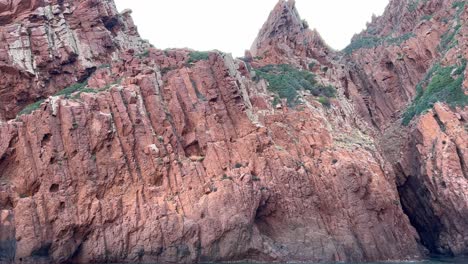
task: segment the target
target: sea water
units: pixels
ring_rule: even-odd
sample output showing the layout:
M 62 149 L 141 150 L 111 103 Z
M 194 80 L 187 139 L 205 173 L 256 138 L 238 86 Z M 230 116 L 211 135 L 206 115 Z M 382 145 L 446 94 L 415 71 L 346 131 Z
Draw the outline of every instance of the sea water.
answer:
M 386 262 L 340 262 L 318 263 L 319 264 L 468 264 L 468 256 L 466 257 L 462 257 L 452 258 L 442 257 L 432 258 L 427 260 L 415 261 L 406 261 L 400 262 L 402 261 Z M 307 262 L 270 262 L 272 263 L 264 262 L 222 262 L 220 263 L 210 262 L 208 263 L 201 263 L 204 264 L 317 264 L 317 263 Z M 133 263 L 136 264 L 160 264 L 158 263 Z M 112 263 L 115 264 L 120 264 L 118 263 Z
M 336 263 L 319 263 L 322 264 L 468 264 L 468 256 L 466 257 L 460 257 L 454 258 L 440 257 L 432 258 L 427 260 L 417 261 L 407 261 L 401 262 L 397 261 L 393 262 L 365 262 L 343 263 L 344 262 Z M 290 264 L 297 264 L 295 263 L 297 262 L 273 263 L 268 263 L 248 262 L 231 262 L 234 264 Z M 301 263 L 296 263 L 298 264 L 316 264 L 314 263 L 307 263 L 303 262 Z M 209 263 L 212 264 L 226 264 L 226 262 L 224 263 Z

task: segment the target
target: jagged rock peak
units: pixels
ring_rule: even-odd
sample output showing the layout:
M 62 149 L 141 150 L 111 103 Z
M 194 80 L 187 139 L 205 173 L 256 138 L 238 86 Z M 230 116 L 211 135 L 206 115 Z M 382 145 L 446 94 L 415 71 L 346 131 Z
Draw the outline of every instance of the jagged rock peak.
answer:
M 262 44 L 272 38 L 279 37 L 290 34 L 294 34 L 302 31 L 308 26 L 303 23 L 297 10 L 295 6 L 295 0 L 280 0 L 270 14 L 267 20 L 264 24 L 251 48 L 251 53 L 256 54 L 259 48 L 261 48 Z
M 250 52 L 252 56 L 263 59 L 265 63 L 274 63 L 272 64 L 284 63 L 300 65 L 304 65 L 311 60 L 317 60 L 324 64 L 327 60 L 325 57 L 330 53 L 330 50 L 316 30 L 310 30 L 307 21 L 301 19 L 294 0 L 285 1 L 281 0 L 276 5 L 261 29 L 256 39 L 252 45 Z

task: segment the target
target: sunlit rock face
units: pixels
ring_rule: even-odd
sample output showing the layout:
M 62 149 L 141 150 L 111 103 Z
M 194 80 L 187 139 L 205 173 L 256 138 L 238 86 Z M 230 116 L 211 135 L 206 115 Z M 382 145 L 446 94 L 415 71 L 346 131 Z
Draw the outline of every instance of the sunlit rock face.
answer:
M 385 159 L 392 163 L 397 177 L 398 188 L 404 210 L 419 233 L 423 244 L 431 252 L 437 254 L 459 255 L 468 254 L 468 176 L 467 114 L 468 90 L 466 61 L 468 57 L 467 19 L 468 15 L 466 1 L 452 1 L 430 0 L 428 1 L 391 1 L 383 16 L 374 19 L 362 33 L 354 37 L 351 47 L 356 47 L 366 39 L 379 40 L 378 44 L 349 50 L 345 59 L 348 63 L 348 76 L 345 80 L 349 90 L 357 89 L 360 99 L 353 100 L 358 109 L 382 132 L 378 138 Z
M 293 1 L 279 1 L 261 30 L 251 49 L 241 61 L 221 52 L 196 52 L 184 49 L 157 50 L 140 39 L 128 11 L 118 14 L 112 1 L 0 1 L 0 69 L 4 77 L 0 82 L 0 146 L 0 261 L 31 263 L 145 262 L 186 263 L 247 260 L 268 261 L 309 261 L 313 262 L 407 260 L 421 259 L 429 253 L 467 254 L 468 193 L 466 107 L 449 107 L 450 102 L 434 104 L 423 113 L 414 115 L 407 126 L 402 125 L 400 118 L 413 100 L 418 103 L 416 86 L 437 61 L 443 66 L 456 65 L 450 76 L 454 79 L 462 75 L 462 58 L 466 58 L 466 13 L 457 8 L 468 8 L 450 1 L 422 1 L 414 7 L 405 1 L 391 1 L 383 16 L 374 20 L 345 52 L 332 51 L 300 17 Z M 294 105 L 273 88 L 275 84 L 262 74 L 278 74 L 279 68 L 313 80 L 318 87 L 334 87 L 335 95 L 326 97 L 314 90 L 298 89 Z M 452 44 L 440 51 L 439 44 L 450 25 L 459 25 Z M 365 34 L 384 39 L 390 31 L 394 35 L 371 45 L 357 45 L 356 41 Z M 417 20 L 429 14 L 434 14 L 429 20 Z M 276 64 L 290 64 L 291 68 L 281 68 Z
M 80 1 L 41 1 L 3 1 L 0 5 L 0 72 L 2 76 L 0 83 L 0 120 L 12 119 L 25 106 L 86 78 L 99 66 L 119 57 L 120 53 L 128 49 L 138 50 L 147 44 L 140 40 L 132 21 L 128 13 L 118 14 L 113 1 L 98 1 L 94 0 Z

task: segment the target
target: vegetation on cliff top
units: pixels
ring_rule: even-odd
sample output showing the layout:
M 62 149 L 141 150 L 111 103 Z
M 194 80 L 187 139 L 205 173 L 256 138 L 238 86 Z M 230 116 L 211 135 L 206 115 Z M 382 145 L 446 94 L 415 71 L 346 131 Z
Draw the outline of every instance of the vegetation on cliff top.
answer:
M 51 96 L 62 96 L 67 99 L 78 99 L 81 93 L 97 93 L 108 89 L 113 85 L 108 85 L 102 89 L 98 89 L 88 88 L 87 81 L 77 83 L 73 84 L 59 91 Z M 28 105 L 21 111 L 16 115 L 18 116 L 30 114 L 35 110 L 39 109 L 40 105 L 46 100 L 41 98 L 40 100 Z M 120 83 L 120 79 L 113 83 L 114 84 Z
M 63 96 L 66 98 L 70 98 L 71 94 L 75 93 L 75 92 L 84 90 L 87 85 L 87 81 L 80 83 L 76 83 L 59 91 L 55 94 L 52 96 Z M 30 114 L 34 111 L 38 109 L 39 109 L 40 105 L 46 100 L 42 99 L 26 106 L 23 110 L 19 112 L 17 116 L 25 115 Z
M 44 99 L 42 99 L 36 102 L 26 106 L 23 110 L 19 112 L 17 116 L 25 115 L 30 114 L 35 110 L 37 110 L 44 101 Z
M 467 61 L 463 60 L 460 66 L 451 66 L 443 67 L 438 64 L 434 65 L 428 72 L 425 77 L 417 86 L 417 94 L 411 105 L 407 109 L 403 116 L 402 124 L 408 125 L 412 119 L 416 116 L 433 107 L 436 102 L 446 102 L 450 107 L 461 106 L 463 107 L 468 105 L 468 95 L 465 95 L 462 86 L 464 78 L 463 73 L 466 67 Z M 427 84 L 426 90 L 422 87 Z
M 310 91 L 313 96 L 320 96 L 320 102 L 326 106 L 328 106 L 329 102 L 328 98 L 336 96 L 336 91 L 334 87 L 321 85 L 315 80 L 315 76 L 310 72 L 304 70 L 300 70 L 288 65 L 282 64 L 284 65 L 269 65 L 256 69 L 255 71 L 258 77 L 264 79 L 268 82 L 268 89 L 276 94 L 281 98 L 287 99 L 287 104 L 290 106 L 295 106 L 299 101 L 299 97 L 298 90 L 305 90 Z
M 208 60 L 209 58 L 209 52 L 199 51 L 194 51 L 189 54 L 189 58 L 188 63 L 194 63 L 198 61 L 204 60 Z
M 372 48 L 381 45 L 385 44 L 390 45 L 398 45 L 411 38 L 415 36 L 415 34 L 411 32 L 410 32 L 397 37 L 393 37 L 389 36 L 382 38 L 378 36 L 367 36 L 361 37 L 352 41 L 343 51 L 347 54 L 351 54 L 354 50 L 357 50 L 363 48 Z

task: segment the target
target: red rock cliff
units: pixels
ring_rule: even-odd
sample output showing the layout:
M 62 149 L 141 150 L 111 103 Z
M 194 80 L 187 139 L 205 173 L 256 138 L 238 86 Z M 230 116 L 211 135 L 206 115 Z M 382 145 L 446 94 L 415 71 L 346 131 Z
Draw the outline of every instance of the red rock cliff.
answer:
M 69 83 L 86 80 L 81 88 L 69 94 L 48 97 L 34 112 L 0 124 L 0 260 L 35 263 L 144 262 L 182 263 L 236 260 L 285 261 L 363 261 L 420 259 L 428 252 L 466 254 L 467 198 L 466 110 L 439 103 L 423 115 L 415 116 L 408 127 L 400 125 L 399 116 L 416 93 L 416 86 L 432 62 L 439 61 L 446 65 L 458 63 L 460 54 L 466 58 L 466 41 L 461 33 L 456 36 L 458 43 L 445 52 L 422 59 L 426 47 L 436 47 L 441 34 L 423 34 L 424 24 L 409 21 L 394 30 L 415 33 L 399 47 L 385 43 L 355 49 L 347 54 L 330 50 L 315 31 L 310 30 L 300 18 L 293 1 L 280 1 L 261 30 L 245 63 L 221 52 L 199 53 L 189 50 L 157 50 L 140 41 L 128 14 L 116 14 L 114 5 L 107 1 L 58 2 L 52 5 L 34 2 L 4 4 L 0 22 L 10 26 L 15 19 L 34 22 L 34 27 L 49 27 L 50 20 L 59 19 L 69 33 L 84 42 L 74 50 L 63 46 L 64 57 L 73 56 L 73 61 L 57 65 L 60 57 L 48 59 L 43 68 L 29 67 L 26 60 L 14 60 L 10 49 L 4 48 L 5 69 L 11 69 L 7 84 L 1 84 L 0 89 L 16 98 L 23 90 L 24 102 L 7 96 L 2 119 L 12 119 L 25 103 L 54 94 Z M 272 85 L 258 73 L 268 64 L 286 64 L 315 73 L 316 85 L 336 87 L 336 95 L 327 100 L 313 91 L 298 91 L 298 104 L 292 105 L 272 92 Z M 430 21 L 436 29 L 445 16 L 466 21 L 466 12 L 427 1 L 417 6 L 421 16 L 430 10 L 440 10 Z M 392 1 L 383 17 L 373 22 L 379 35 L 388 31 L 380 25 L 406 3 Z M 392 58 L 403 50 L 405 55 L 400 66 L 407 65 L 404 71 L 390 67 L 379 57 Z M 41 44 L 28 46 L 42 48 L 34 61 L 47 58 L 55 48 L 45 45 L 49 38 L 43 34 Z M 397 79 L 411 78 L 404 82 L 384 81 L 379 85 L 373 83 L 374 76 L 389 75 Z M 34 13 L 58 9 L 51 17 L 34 18 Z M 31 84 L 31 80 L 50 80 L 50 86 Z M 461 23 L 458 32 L 466 32 L 466 23 Z M 53 84 L 64 77 L 61 87 Z M 20 55 L 32 49 L 22 47 Z
M 466 1 L 452 1 L 431 0 L 427 1 L 391 1 L 383 16 L 375 19 L 364 32 L 356 36 L 347 51 L 347 77 L 343 83 L 350 94 L 360 94 L 353 99 L 358 109 L 366 109 L 360 113 L 373 123 L 382 132 L 378 139 L 386 160 L 392 163 L 397 175 L 397 183 L 404 210 L 421 236 L 422 242 L 431 252 L 452 255 L 468 253 L 467 231 L 468 201 L 467 197 L 468 183 L 467 152 L 468 142 L 466 106 L 468 102 L 467 67 L 468 52 L 467 23 L 468 15 Z M 408 127 L 402 126 L 401 123 L 409 123 Z
M 128 12 L 121 14 L 117 13 L 114 3 L 106 0 L 54 1 L 32 0 L 22 1 L 1 1 L 0 6 L 0 73 L 2 77 L 0 81 L 0 120 L 13 119 L 19 111 L 27 105 L 50 95 L 74 83 L 84 80 L 99 66 L 119 57 L 119 53 L 129 48 L 137 49 L 142 46 L 147 45 L 140 40 Z

